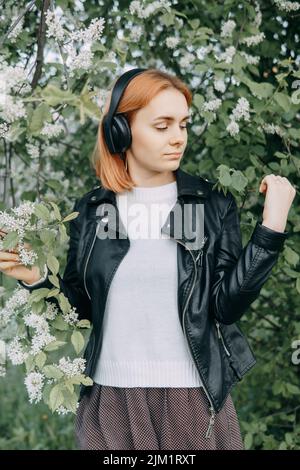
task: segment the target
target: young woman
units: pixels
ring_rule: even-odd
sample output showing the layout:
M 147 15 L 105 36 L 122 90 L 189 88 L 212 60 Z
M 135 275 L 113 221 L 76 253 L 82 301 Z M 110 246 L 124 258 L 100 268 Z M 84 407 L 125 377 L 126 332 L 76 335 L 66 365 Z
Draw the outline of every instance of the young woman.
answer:
M 236 411 L 229 391 L 257 361 L 244 335 L 236 323 L 256 298 L 276 262 L 288 234 L 285 230 L 288 213 L 296 191 L 287 179 L 271 174 L 262 179 L 259 191 L 266 194 L 262 222 L 258 221 L 246 246 L 242 247 L 239 217 L 235 200 L 230 191 L 225 194 L 213 189 L 213 183 L 199 176 L 190 175 L 180 168 L 188 137 L 187 124 L 192 98 L 190 90 L 179 78 L 155 69 L 138 69 L 126 73 L 117 81 L 105 108 L 93 157 L 94 167 L 101 185 L 77 200 L 73 209 L 79 211 L 79 216 L 70 223 L 70 243 L 64 276 L 60 280 L 61 288 L 81 317 L 91 319 L 93 328 L 84 356 L 87 361 L 86 374 L 94 378 L 93 387 L 82 387 L 75 426 L 77 444 L 82 449 L 244 449 Z M 30 270 L 15 264 L 15 254 L 1 252 L 0 269 L 30 290 L 51 285 L 46 273 L 42 280 L 38 268 Z

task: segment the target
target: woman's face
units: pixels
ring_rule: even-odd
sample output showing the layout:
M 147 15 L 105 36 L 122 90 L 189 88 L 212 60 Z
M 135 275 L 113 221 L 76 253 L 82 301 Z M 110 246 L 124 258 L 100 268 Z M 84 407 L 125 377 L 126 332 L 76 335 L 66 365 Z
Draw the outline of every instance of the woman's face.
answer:
M 162 91 L 152 99 L 148 105 L 137 112 L 131 124 L 132 142 L 131 147 L 125 152 L 128 159 L 128 165 L 131 175 L 136 171 L 163 172 L 163 173 L 176 170 L 179 167 L 182 156 L 187 144 L 187 133 L 186 124 L 189 117 L 189 111 L 185 96 L 178 90 L 172 88 Z M 173 153 L 182 153 L 178 156 L 168 155 Z

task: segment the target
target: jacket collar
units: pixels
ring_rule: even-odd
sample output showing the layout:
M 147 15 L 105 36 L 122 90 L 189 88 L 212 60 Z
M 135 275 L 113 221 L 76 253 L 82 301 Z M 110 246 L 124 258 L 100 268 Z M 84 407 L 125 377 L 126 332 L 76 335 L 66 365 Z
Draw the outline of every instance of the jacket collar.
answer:
M 178 169 L 174 171 L 176 177 L 178 196 L 178 198 L 189 196 L 206 199 L 211 189 L 211 184 L 208 180 L 201 177 L 188 174 L 179 167 Z M 91 191 L 90 196 L 89 194 L 88 204 L 98 204 L 104 201 L 109 201 L 114 204 L 116 204 L 116 193 L 111 190 L 103 188 L 101 186 Z

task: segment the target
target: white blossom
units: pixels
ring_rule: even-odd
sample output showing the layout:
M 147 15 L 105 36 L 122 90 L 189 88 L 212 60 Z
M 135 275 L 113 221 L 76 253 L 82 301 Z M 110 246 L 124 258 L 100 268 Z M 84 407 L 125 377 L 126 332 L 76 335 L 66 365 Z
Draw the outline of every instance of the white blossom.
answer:
M 59 312 L 57 306 L 53 303 L 48 301 L 47 304 L 46 310 L 44 313 L 44 317 L 48 320 L 54 320 L 57 315 Z
M 232 33 L 236 26 L 236 22 L 233 20 L 229 20 L 223 24 L 221 31 L 221 37 L 231 37 L 232 35 Z
M 90 25 L 86 28 L 81 29 L 70 33 L 70 37 L 72 41 L 80 41 L 84 43 L 88 42 L 89 43 L 100 39 L 104 28 L 105 20 L 104 18 L 95 18 L 91 20 Z
M 213 83 L 213 85 L 215 89 L 216 90 L 222 93 L 224 93 L 226 89 L 226 87 L 225 82 L 221 79 L 215 79 Z
M 284 130 L 279 126 L 272 123 L 271 124 L 267 123 L 264 123 L 260 126 L 258 126 L 258 130 L 262 132 L 263 131 L 269 134 L 276 134 L 280 136 L 281 137 L 285 134 Z
M 22 217 L 26 219 L 26 222 L 28 222 L 30 217 L 34 212 L 36 204 L 34 202 L 30 201 L 25 201 L 22 203 L 17 207 L 15 207 L 11 209 L 17 217 Z
M 50 343 L 56 340 L 56 337 L 50 334 L 49 331 L 42 331 L 38 330 L 38 331 L 31 339 L 31 348 L 30 353 L 34 355 L 38 354 L 42 349 Z M 47 329 L 49 329 L 49 327 L 47 324 Z
M 213 50 L 213 46 L 214 45 L 210 44 L 207 46 L 203 46 L 199 47 L 196 51 L 196 54 L 199 60 L 204 60 L 204 59 L 207 55 L 211 51 Z
M 180 67 L 185 68 L 189 67 L 191 63 L 191 62 L 195 60 L 195 56 L 191 53 L 190 52 L 186 52 L 183 56 L 183 57 L 180 58 L 179 63 Z
M 9 127 L 8 127 L 7 123 L 1 123 L 0 126 L 0 138 L 5 138 L 7 135 L 9 131 Z
M 281 0 L 274 0 L 275 3 L 278 8 L 278 9 L 289 12 L 292 11 L 296 11 L 300 9 L 300 3 L 298 2 L 287 1 Z
M 25 109 L 23 101 L 21 99 L 15 98 L 9 95 L 6 95 L 4 100 L 5 102 L 3 107 L 2 105 L 2 112 L 0 109 L 0 116 L 3 120 L 8 122 L 10 123 L 15 121 L 20 118 L 25 117 L 26 117 L 26 109 Z
M 10 297 L 5 303 L 4 307 L 0 311 L 0 326 L 5 327 L 11 319 L 11 318 L 16 316 L 16 310 L 23 306 L 27 304 L 29 296 L 30 295 L 28 291 L 19 285 L 14 289 L 14 291 Z
M 130 32 L 130 39 L 135 42 L 138 42 L 140 39 L 143 33 L 143 29 L 142 26 L 138 25 L 133 25 Z
M 139 18 L 144 19 L 149 17 L 156 12 L 159 8 L 164 8 L 168 11 L 170 11 L 172 3 L 166 0 L 159 0 L 146 4 L 137 0 L 133 0 L 130 4 L 129 6 L 129 10 L 132 15 L 136 14 Z
M 68 313 L 63 313 L 63 317 L 66 322 L 71 325 L 75 325 L 77 324 L 79 320 L 78 317 L 78 313 L 77 313 L 75 308 L 73 306 Z
M 180 42 L 180 38 L 174 36 L 170 36 L 166 38 L 166 43 L 167 47 L 171 49 L 175 49 L 179 42 Z
M 50 138 L 55 137 L 56 137 L 62 132 L 64 132 L 64 127 L 60 124 L 52 123 L 54 124 L 49 123 L 45 123 L 41 131 L 41 134 L 46 136 Z
M 28 153 L 33 159 L 38 159 L 40 154 L 40 150 L 38 146 L 30 143 L 26 143 L 25 146 Z
M 4 365 L 0 365 L 0 377 L 5 377 L 6 375 L 6 369 Z
M 7 348 L 7 355 L 8 357 L 11 361 L 13 365 L 23 364 L 27 358 L 28 354 L 24 349 L 20 341 L 21 340 L 20 336 L 17 335 L 12 341 L 8 343 Z
M 10 65 L 5 61 L 1 64 L 0 73 L 0 93 L 2 94 L 9 95 L 16 91 L 19 94 L 23 94 L 29 92 L 31 89 L 30 84 L 27 77 L 27 73 L 24 68 L 18 65 Z
M 71 361 L 69 357 L 66 358 L 64 357 L 59 360 L 59 362 L 57 366 L 67 377 L 70 377 L 84 373 L 86 360 L 82 358 L 77 358 L 72 361 Z
M 221 105 L 222 104 L 222 100 L 218 98 L 217 98 L 215 99 L 214 99 L 204 103 L 202 107 L 203 110 L 206 111 L 212 111 L 212 112 L 217 110 Z
M 232 63 L 233 58 L 236 52 L 236 50 L 234 46 L 230 46 L 226 48 L 224 52 L 219 55 L 220 56 L 215 55 L 215 59 L 220 62 L 220 61 L 224 61 L 227 63 Z
M 258 33 L 258 34 L 246 37 L 240 39 L 240 43 L 242 44 L 246 44 L 248 47 L 257 45 L 258 44 L 262 42 L 265 38 L 265 33 L 263 32 Z
M 14 26 L 13 30 L 9 33 L 8 38 L 8 40 L 9 38 L 11 43 L 15 43 L 16 41 L 16 39 L 22 31 L 23 29 L 24 21 L 24 17 L 21 18 L 16 26 Z M 19 15 L 14 15 L 11 20 L 11 22 L 10 26 L 12 26 L 16 20 L 18 16 Z
M 233 120 L 232 119 L 228 125 L 227 125 L 226 129 L 228 133 L 232 136 L 234 136 L 239 133 L 239 125 Z
M 236 107 L 234 108 L 230 117 L 232 120 L 237 121 L 244 119 L 245 121 L 249 121 L 250 119 L 249 109 L 250 105 L 247 99 L 243 97 L 242 97 L 238 99 Z
M 255 56 L 247 54 L 245 51 L 241 51 L 240 53 L 246 60 L 248 64 L 254 65 L 258 65 L 259 61 L 260 61 L 260 57 L 259 56 Z
M 257 2 L 256 1 L 255 6 L 256 16 L 254 20 L 254 23 L 257 28 L 259 28 L 261 24 L 262 20 L 262 15 L 259 3 Z
M 52 37 L 59 41 L 63 40 L 66 34 L 61 22 L 61 19 L 59 19 L 56 13 L 48 9 L 46 12 L 46 22 L 47 28 L 46 35 L 48 38 Z
M 30 404 L 31 403 L 38 403 L 42 398 L 42 391 L 44 383 L 45 378 L 44 374 L 43 374 L 39 372 L 30 372 L 26 377 L 24 381 L 24 382 L 26 386 L 29 397 Z

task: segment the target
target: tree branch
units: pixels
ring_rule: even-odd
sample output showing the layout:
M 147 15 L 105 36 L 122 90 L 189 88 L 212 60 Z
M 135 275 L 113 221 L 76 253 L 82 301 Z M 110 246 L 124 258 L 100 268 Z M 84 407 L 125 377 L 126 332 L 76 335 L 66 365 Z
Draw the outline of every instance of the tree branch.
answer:
M 50 5 L 50 0 L 43 0 L 41 15 L 41 19 L 39 27 L 38 36 L 38 46 L 36 62 L 37 65 L 31 85 L 33 90 L 35 89 L 41 76 L 44 57 L 44 49 L 46 37 L 46 30 L 45 15 Z

